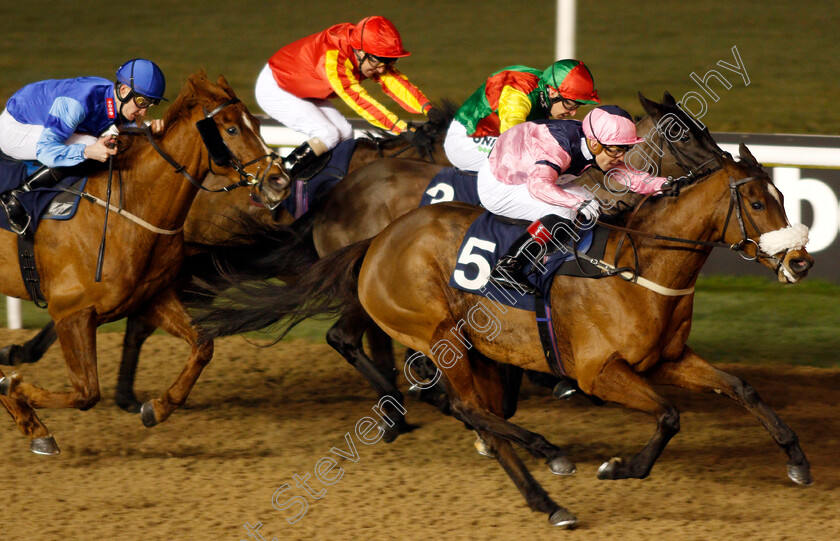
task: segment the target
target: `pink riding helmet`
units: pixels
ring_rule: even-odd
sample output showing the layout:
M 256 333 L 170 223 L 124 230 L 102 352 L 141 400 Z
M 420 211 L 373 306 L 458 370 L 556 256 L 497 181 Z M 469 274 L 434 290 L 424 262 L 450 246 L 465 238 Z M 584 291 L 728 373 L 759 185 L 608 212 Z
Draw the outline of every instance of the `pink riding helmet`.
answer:
M 635 124 L 630 114 L 620 107 L 613 105 L 602 105 L 590 111 L 583 120 L 582 125 L 585 136 L 598 142 L 603 145 L 632 145 L 644 142 L 643 138 L 637 137 Z

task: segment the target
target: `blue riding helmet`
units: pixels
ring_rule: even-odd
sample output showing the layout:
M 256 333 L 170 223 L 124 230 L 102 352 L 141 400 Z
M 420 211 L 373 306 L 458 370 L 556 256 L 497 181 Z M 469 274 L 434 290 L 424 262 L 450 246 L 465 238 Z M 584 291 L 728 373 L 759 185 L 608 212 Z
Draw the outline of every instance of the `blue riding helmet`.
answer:
M 116 73 L 117 81 L 130 87 L 134 93 L 156 100 L 165 100 L 164 96 L 166 83 L 162 70 L 153 62 L 149 60 L 139 58 L 130 60 L 122 65 Z

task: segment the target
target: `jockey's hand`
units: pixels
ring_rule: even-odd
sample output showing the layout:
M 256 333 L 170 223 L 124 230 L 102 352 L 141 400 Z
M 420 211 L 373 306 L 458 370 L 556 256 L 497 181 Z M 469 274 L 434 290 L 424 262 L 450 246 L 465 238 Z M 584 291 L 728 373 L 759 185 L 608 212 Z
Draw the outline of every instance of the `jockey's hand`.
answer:
M 595 199 L 585 201 L 578 207 L 576 219 L 577 224 L 582 226 L 591 225 L 598 217 L 600 213 L 600 205 Z
M 103 162 L 107 161 L 110 156 L 116 155 L 117 151 L 115 144 L 116 140 L 114 135 L 108 134 L 97 139 L 95 143 L 86 146 L 83 152 L 84 158 Z
M 439 108 L 433 106 L 427 111 L 426 115 L 429 122 L 436 127 L 440 127 L 445 125 L 447 121 L 446 114 Z
M 148 123 L 153 134 L 157 134 L 161 133 L 164 129 L 164 123 L 163 119 L 153 119 Z
M 418 148 L 432 148 L 434 145 L 434 140 L 422 126 L 418 127 L 413 125 L 409 125 L 409 129 L 402 134 L 403 137 L 414 146 Z

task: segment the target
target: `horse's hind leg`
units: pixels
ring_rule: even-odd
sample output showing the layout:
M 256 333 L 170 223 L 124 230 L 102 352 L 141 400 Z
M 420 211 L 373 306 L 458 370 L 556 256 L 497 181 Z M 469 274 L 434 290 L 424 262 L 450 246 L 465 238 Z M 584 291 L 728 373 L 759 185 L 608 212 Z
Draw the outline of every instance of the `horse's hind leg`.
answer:
M 485 442 L 489 450 L 502 466 L 526 500 L 532 510 L 548 514 L 548 520 L 551 525 L 561 528 L 574 528 L 577 523 L 577 518 L 569 511 L 555 503 L 547 493 L 533 477 L 514 451 L 510 443 L 504 439 L 489 432 L 480 431 L 480 435 Z
M 396 385 L 397 379 L 397 372 L 393 352 L 393 343 L 390 337 L 371 321 L 370 321 L 366 329 L 366 334 L 371 354 L 370 359 L 375 367 L 394 385 Z
M 53 455 L 58 454 L 59 450 L 52 436 L 32 408 L 20 400 L 11 399 L 0 395 L 0 402 L 10 414 L 21 432 L 30 442 L 30 450 L 36 454 Z M 0 370 L 0 388 L 5 387 L 11 380 L 6 380 L 6 376 Z
M 131 413 L 140 413 L 142 403 L 135 397 L 134 386 L 137 366 L 141 349 L 146 339 L 153 334 L 157 327 L 138 316 L 132 315 L 127 318 L 123 344 L 122 354 L 115 395 L 115 401 L 120 408 Z
M 349 362 L 369 383 L 381 397 L 390 396 L 400 404 L 404 404 L 404 397 L 391 380 L 383 374 L 365 353 L 362 344 L 362 336 L 365 331 L 372 323 L 368 316 L 360 309 L 344 313 L 340 319 L 330 328 L 327 334 L 327 342 Z M 399 434 L 410 431 L 414 428 L 406 423 L 402 412 L 394 408 L 386 402 L 384 406 L 388 419 L 395 419 L 394 424 L 385 423 L 381 426 L 385 431 L 383 438 L 387 442 L 393 441 Z
M 493 456 L 497 459 L 524 497 L 532 510 L 548 514 L 550 524 L 568 529 L 576 525 L 577 520 L 573 514 L 553 501 L 547 493 L 533 477 L 514 451 L 509 440 L 522 444 L 526 442 L 525 433 L 540 439 L 547 445 L 553 447 L 539 435 L 530 433 L 502 419 L 505 405 L 505 371 L 496 363 L 474 352 L 471 358 L 462 358 L 444 372 L 451 399 L 453 416 L 475 427 Z M 572 464 L 571 469 L 562 473 L 571 473 L 575 470 Z M 568 468 L 570 463 L 565 462 L 563 468 Z M 471 376 L 466 379 L 462 376 Z
M 13 366 L 21 364 L 37 362 L 57 339 L 54 322 L 50 321 L 37 335 L 22 345 L 13 344 L 0 349 L 0 365 L 9 365 Z
M 212 358 L 213 350 L 213 341 L 199 342 L 198 333 L 191 323 L 191 319 L 178 296 L 172 288 L 168 288 L 150 301 L 142 315 L 147 322 L 161 328 L 172 335 L 183 339 L 190 345 L 191 351 L 186 365 L 175 381 L 160 398 L 151 400 L 143 404 L 141 411 L 141 420 L 145 426 L 150 427 L 164 421 L 179 407 L 185 402 L 191 390 L 204 368 Z
M 94 406 L 100 400 L 100 392 L 96 359 L 96 325 L 93 308 L 83 310 L 71 313 L 56 320 L 56 332 L 61 345 L 68 371 L 69 380 L 75 389 L 71 392 L 52 392 L 14 378 L 5 393 L 8 397 L 21 400 L 33 408 L 73 408 L 85 410 Z
M 675 362 L 662 363 L 648 376 L 652 382 L 677 386 L 695 391 L 724 393 L 752 413 L 768 431 L 772 437 L 788 456 L 788 476 L 797 484 L 810 485 L 812 481 L 809 462 L 801 448 L 797 436 L 759 396 L 755 390 L 741 379 L 717 369 L 686 347 L 682 358 Z
M 599 366 L 594 377 L 589 375 L 593 371 L 581 369 L 578 363 L 578 382 L 585 393 L 594 395 L 606 401 L 614 402 L 623 406 L 652 414 L 657 420 L 657 429 L 647 444 L 637 455 L 628 459 L 614 458 L 599 467 L 598 477 L 602 479 L 644 478 L 648 476 L 655 462 L 669 441 L 679 430 L 679 412 L 663 398 L 658 395 L 647 381 L 633 371 L 622 358 L 615 356 Z

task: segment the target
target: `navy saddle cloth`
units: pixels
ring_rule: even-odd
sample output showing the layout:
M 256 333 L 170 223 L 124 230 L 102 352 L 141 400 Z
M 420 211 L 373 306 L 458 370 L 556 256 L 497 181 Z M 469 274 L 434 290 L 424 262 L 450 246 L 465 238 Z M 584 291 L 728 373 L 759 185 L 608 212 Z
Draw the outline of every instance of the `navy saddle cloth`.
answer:
M 467 231 L 458 252 L 457 263 L 448 284 L 455 288 L 489 298 L 506 305 L 525 310 L 535 311 L 534 297 L 530 295 L 522 295 L 517 291 L 500 288 L 488 281 L 489 274 L 500 258 L 506 254 L 511 246 L 525 231 L 525 226 L 500 222 L 496 216 L 488 212 L 483 212 L 473 223 Z M 569 250 L 556 252 L 543 261 L 544 271 L 533 269 L 530 264 L 524 269 L 531 284 L 547 299 L 554 276 L 561 265 L 574 258 L 573 246 L 569 246 Z M 590 249 L 596 229 L 578 231 L 579 238 L 576 243 L 577 252 L 585 253 Z
M 424 193 L 419 206 L 424 206 L 435 203 L 457 201 L 480 206 L 477 190 L 477 177 L 475 173 L 463 172 L 450 166 L 443 169 L 432 179 Z
M 357 143 L 357 139 L 349 139 L 341 142 L 331 150 L 330 159 L 321 171 L 308 180 L 298 180 L 293 183 L 289 197 L 283 201 L 282 205 L 294 218 L 298 218 L 307 212 L 316 199 L 326 193 L 346 176 L 349 165 Z
M 79 196 L 67 193 L 57 188 L 38 189 L 27 192 L 22 192 L 18 199 L 23 207 L 32 219 L 30 227 L 35 231 L 41 219 L 68 220 L 74 216 L 80 200 Z M 20 186 L 29 175 L 41 167 L 41 163 L 26 161 L 12 161 L 0 158 L 0 192 L 11 190 Z M 75 189 L 82 191 L 88 178 L 76 175 L 70 175 L 60 181 L 58 186 L 69 186 L 76 185 Z M 6 214 L 0 209 L 0 228 L 10 231 Z

